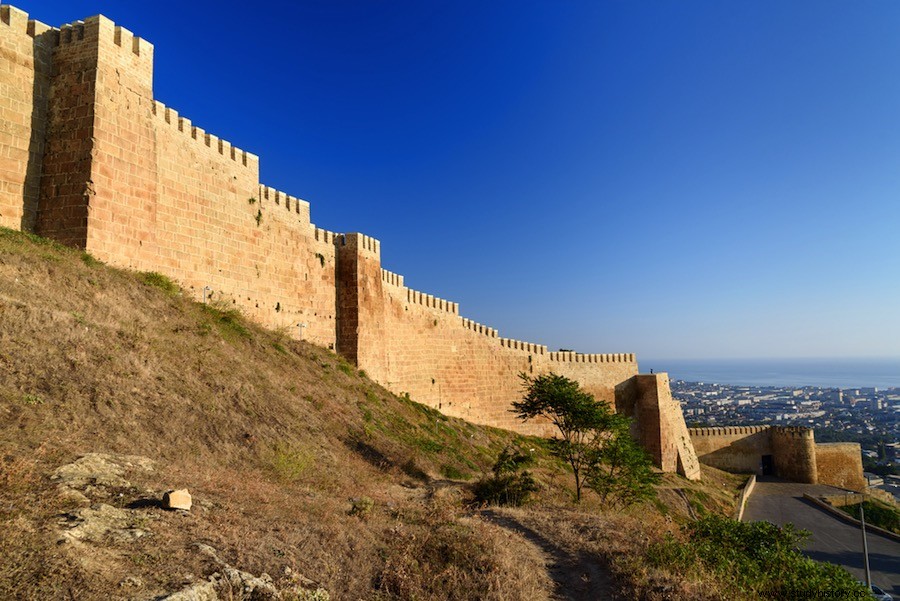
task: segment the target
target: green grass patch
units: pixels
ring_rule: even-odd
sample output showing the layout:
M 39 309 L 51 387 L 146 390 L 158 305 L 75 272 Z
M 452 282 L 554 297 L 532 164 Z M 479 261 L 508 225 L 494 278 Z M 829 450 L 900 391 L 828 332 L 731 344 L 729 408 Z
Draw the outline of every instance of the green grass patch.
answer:
M 361 410 L 363 419 L 365 422 L 369 423 L 373 422 L 374 416 L 372 412 L 368 406 L 365 402 L 359 401 L 361 402 L 357 402 L 357 407 Z
M 239 310 L 235 308 L 224 308 L 217 305 L 206 304 L 200 306 L 203 313 L 217 328 L 224 338 L 232 340 L 239 339 L 246 339 L 251 338 L 251 333 L 244 323 L 243 318 Z
M 900 510 L 878 501 L 867 500 L 864 504 L 865 519 L 866 523 L 895 533 L 900 534 Z M 859 504 L 840 507 L 840 509 L 858 520 L 860 519 L 860 508 Z
M 170 296 L 175 296 L 181 291 L 177 284 L 168 277 L 157 272 L 145 272 L 140 275 L 142 281 L 146 284 L 160 289 Z
M 44 399 L 38 395 L 30 394 L 24 394 L 22 397 L 22 402 L 27 405 L 39 405 L 44 403 Z
M 440 467 L 440 472 L 445 478 L 460 480 L 467 480 L 471 479 L 471 474 L 463 471 L 451 464 L 445 464 Z
M 13 230 L 6 230 L 15 236 L 23 238 L 37 245 L 48 247 L 63 252 L 70 252 L 72 249 L 61 244 L 53 240 L 28 232 L 16 232 Z
M 95 268 L 103 265 L 103 262 L 100 261 L 87 252 L 81 252 L 81 258 L 82 262 L 87 266 L 91 268 Z
M 445 447 L 445 445 L 435 440 L 428 438 L 422 438 L 421 437 L 413 439 L 413 442 L 417 448 L 427 453 L 440 453 Z
M 338 363 L 338 369 L 345 374 L 349 376 L 354 374 L 355 368 L 347 362 L 342 359 Z
M 315 458 L 313 454 L 304 450 L 292 448 L 284 445 L 278 445 L 273 451 L 269 460 L 269 466 L 276 476 L 282 481 L 291 482 L 299 479 L 315 464 Z

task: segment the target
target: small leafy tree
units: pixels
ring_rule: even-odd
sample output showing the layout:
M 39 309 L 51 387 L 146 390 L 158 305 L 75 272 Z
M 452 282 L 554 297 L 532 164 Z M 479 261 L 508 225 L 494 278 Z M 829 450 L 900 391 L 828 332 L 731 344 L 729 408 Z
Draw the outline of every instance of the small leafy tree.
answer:
M 525 391 L 522 401 L 514 402 L 512 411 L 522 420 L 544 417 L 552 422 L 558 429 L 560 436 L 552 440 L 552 452 L 569 464 L 574 473 L 576 494 L 576 501 L 580 502 L 585 475 L 600 461 L 600 451 L 609 438 L 611 426 L 623 418 L 612 413 L 607 405 L 596 401 L 593 396 L 582 389 L 578 382 L 553 373 L 533 377 L 520 373 Z
M 474 491 L 476 502 L 490 504 L 520 506 L 526 503 L 533 492 L 537 492 L 538 486 L 530 472 L 520 470 L 531 463 L 532 457 L 507 447 L 501 452 L 492 469 L 493 475 L 480 480 L 475 484 Z
M 603 503 L 618 507 L 626 506 L 655 497 L 657 491 L 654 487 L 660 480 L 660 476 L 654 471 L 652 461 L 648 455 L 630 435 L 630 420 L 616 415 L 620 418 L 612 421 L 609 435 L 599 453 L 598 461 L 592 463 L 586 477 L 586 485 L 597 493 Z

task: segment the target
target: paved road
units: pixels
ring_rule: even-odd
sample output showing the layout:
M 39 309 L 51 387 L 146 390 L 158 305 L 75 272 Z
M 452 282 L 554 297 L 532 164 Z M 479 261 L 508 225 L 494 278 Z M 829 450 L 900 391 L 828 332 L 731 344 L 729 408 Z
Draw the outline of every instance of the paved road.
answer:
M 804 552 L 813 559 L 842 565 L 860 580 L 864 580 L 864 568 L 861 533 L 858 527 L 843 521 L 802 498 L 803 492 L 813 495 L 840 494 L 846 491 L 827 486 L 790 483 L 767 477 L 759 479 L 747 503 L 743 521 L 767 520 L 777 524 L 793 523 L 796 527 L 811 531 L 812 535 L 803 546 Z M 900 542 L 868 532 L 867 536 L 871 574 L 873 583 L 893 595 L 895 599 L 900 599 Z

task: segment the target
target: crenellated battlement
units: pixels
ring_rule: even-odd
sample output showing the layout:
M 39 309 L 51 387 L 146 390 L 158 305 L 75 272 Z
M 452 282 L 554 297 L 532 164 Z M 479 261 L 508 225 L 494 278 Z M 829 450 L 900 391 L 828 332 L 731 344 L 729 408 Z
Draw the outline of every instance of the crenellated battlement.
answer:
M 146 40 L 133 34 L 130 30 L 118 25 L 103 15 L 99 15 L 62 25 L 57 29 L 36 21 L 28 20 L 26 13 L 8 5 L 1 5 L 0 10 L 0 20 L 9 25 L 19 28 L 24 21 L 26 33 L 32 37 L 53 31 L 57 33 L 54 42 L 54 46 L 65 47 L 88 43 L 104 44 L 114 48 L 118 48 L 147 67 L 152 69 L 154 46 Z
M 750 435 L 768 431 L 773 427 L 771 426 L 730 426 L 726 427 L 688 428 L 689 436 L 723 436 L 746 435 Z
M 786 438 L 797 438 L 808 439 L 813 438 L 814 433 L 813 429 L 800 426 L 776 426 L 772 428 L 772 433 L 775 435 Z
M 0 24 L 5 25 L 20 33 L 24 33 L 33 38 L 48 33 L 54 34 L 51 46 L 55 46 L 59 43 L 58 29 L 35 20 L 29 18 L 28 13 L 10 5 L 0 5 Z
M 49 32 L 55 33 L 53 46 L 59 43 L 59 29 L 29 18 L 28 13 L 8 4 L 0 4 L 0 24 L 5 25 L 9 27 L 18 33 L 22 33 L 34 37 Z
M 153 45 L 147 41 L 135 35 L 129 30 L 118 25 L 114 25 L 114 34 L 113 41 L 115 45 L 127 50 L 131 50 L 132 53 L 138 56 L 152 55 L 153 49 Z
M 368 235 L 356 232 L 344 234 L 340 239 L 340 246 L 344 246 L 373 255 L 377 258 L 380 258 L 380 242 L 376 239 Z
M 309 214 L 309 202 L 299 198 L 286 194 L 268 186 L 260 184 L 259 189 L 259 202 L 264 206 L 269 203 L 273 203 L 278 206 L 282 206 L 287 210 L 300 214 L 304 213 Z
M 364 234 L 358 234 L 358 246 L 376 254 L 380 254 L 380 241 L 374 238 Z
M 28 17 L 28 13 L 10 5 L 2 4 L 0 7 L 0 24 L 8 26 L 19 33 L 28 33 L 29 23 L 31 22 Z
M 634 354 L 628 353 L 600 354 L 585 354 L 568 351 L 548 352 L 549 359 L 553 361 L 564 362 L 589 363 L 636 363 L 636 359 Z
M 462 323 L 463 327 L 491 338 L 497 338 L 498 334 L 497 330 L 484 325 L 467 318 L 462 318 Z
M 258 167 L 258 156 L 235 147 L 229 142 L 221 139 L 192 124 L 191 120 L 180 116 L 178 112 L 158 101 L 153 101 L 152 113 L 158 123 L 182 133 L 187 137 L 217 153 L 245 167 L 254 168 Z
M 429 308 L 449 313 L 454 315 L 458 315 L 459 307 L 458 303 L 451 302 L 419 291 L 407 288 L 407 301 L 413 303 L 419 304 Z
M 404 288 L 404 276 L 395 273 L 382 268 L 381 270 L 382 278 L 383 282 L 397 287 Z
M 343 244 L 343 235 L 314 226 L 313 227 L 315 241 L 333 245 Z
M 26 34 L 33 38 L 40 36 L 48 35 L 51 39 L 50 46 L 54 46 L 58 45 L 59 39 L 59 30 L 41 22 L 33 20 L 29 20 L 27 24 Z
M 543 355 L 547 353 L 547 346 L 506 338 L 499 338 L 500 345 L 505 348 L 527 352 L 527 353 Z
M 59 29 L 59 40 L 58 42 L 60 46 L 70 45 L 85 40 L 85 21 L 76 21 L 74 22 L 62 25 Z

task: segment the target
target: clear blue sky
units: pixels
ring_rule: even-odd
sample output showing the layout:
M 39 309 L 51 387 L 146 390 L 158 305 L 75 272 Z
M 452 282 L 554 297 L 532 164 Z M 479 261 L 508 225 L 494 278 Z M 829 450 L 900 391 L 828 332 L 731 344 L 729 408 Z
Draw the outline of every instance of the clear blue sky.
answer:
M 262 182 L 310 201 L 314 223 L 334 231 L 362 231 L 383 241 L 383 266 L 406 276 L 407 285 L 460 303 L 463 315 L 498 328 L 501 335 L 587 352 L 635 352 L 644 357 L 900 356 L 900 2 L 762 1 L 758 2 L 586 1 L 172 2 L 19 0 L 14 4 L 53 26 L 101 12 L 156 45 L 156 98 L 237 146 L 260 155 Z

